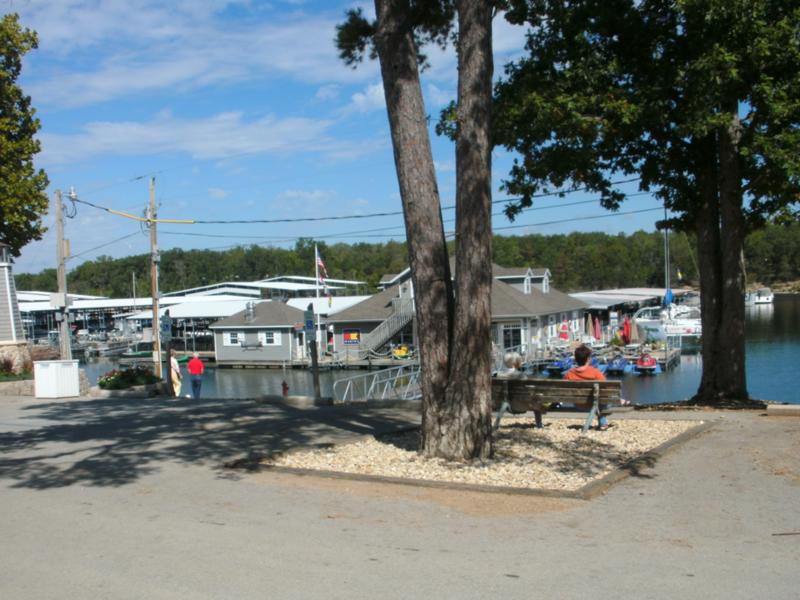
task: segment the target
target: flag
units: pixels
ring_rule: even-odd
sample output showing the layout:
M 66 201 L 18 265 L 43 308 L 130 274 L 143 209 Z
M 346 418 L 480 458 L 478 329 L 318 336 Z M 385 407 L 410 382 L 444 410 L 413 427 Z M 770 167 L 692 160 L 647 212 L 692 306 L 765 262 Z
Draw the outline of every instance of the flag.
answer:
M 318 269 L 318 273 L 319 283 L 322 285 L 324 294 L 326 294 L 328 299 L 328 303 L 329 309 L 332 305 L 332 297 L 331 293 L 326 284 L 326 279 L 328 276 L 327 270 L 325 265 L 318 250 L 315 245 L 316 265 Z

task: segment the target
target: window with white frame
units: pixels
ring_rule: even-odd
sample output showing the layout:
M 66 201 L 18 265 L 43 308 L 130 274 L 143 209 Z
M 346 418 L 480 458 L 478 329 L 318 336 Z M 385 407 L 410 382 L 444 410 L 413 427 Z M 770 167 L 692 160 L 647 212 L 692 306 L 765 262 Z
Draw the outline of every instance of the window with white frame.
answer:
M 523 287 L 523 292 L 526 294 L 531 294 L 531 280 L 530 276 L 526 276 L 524 280 Z
M 225 331 L 227 332 L 223 332 L 223 346 L 241 346 L 244 341 L 244 332 L 240 332 L 234 331 L 229 332 Z
M 520 323 L 516 323 L 512 324 L 503 324 L 503 349 L 514 348 L 519 348 L 522 344 L 522 329 Z
M 273 331 L 259 331 L 258 336 L 259 341 L 263 346 L 274 345 L 281 345 L 281 333 L 277 331 Z

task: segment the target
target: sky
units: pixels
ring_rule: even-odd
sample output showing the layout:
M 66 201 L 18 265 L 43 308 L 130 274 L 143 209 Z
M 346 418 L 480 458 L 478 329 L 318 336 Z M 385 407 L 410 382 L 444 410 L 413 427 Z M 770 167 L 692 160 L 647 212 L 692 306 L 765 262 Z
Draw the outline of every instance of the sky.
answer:
M 311 222 L 214 225 L 158 225 L 159 249 L 223 248 L 251 244 L 291 248 L 299 237 L 336 242 L 404 240 L 401 206 L 379 68 L 374 60 L 349 68 L 339 58 L 334 44 L 335 28 L 349 8 L 362 7 L 368 16 L 375 14 L 371 3 L 299 0 L 3 0 L 2 12 L 17 12 L 24 26 L 39 32 L 39 47 L 26 56 L 20 82 L 42 121 L 38 136 L 42 149 L 35 162 L 49 174 L 51 204 L 56 189 L 103 207 L 142 216 L 148 203 L 150 178 L 154 176 L 159 219 L 245 220 L 288 219 L 397 213 L 389 216 Z M 502 214 L 504 194 L 500 188 L 514 157 L 499 148 L 493 153 L 493 227 L 499 235 L 579 231 L 630 232 L 638 229 L 653 230 L 660 211 L 611 216 L 597 203 L 564 205 L 593 198 L 582 193 L 542 199 L 511 223 Z M 102 255 L 116 257 L 149 253 L 149 239 L 137 222 L 79 203 L 64 229 L 73 251 L 67 269 Z M 455 187 L 454 144 L 432 131 L 441 108 L 456 96 L 456 58 L 453 49 L 428 49 L 431 66 L 421 76 L 446 229 L 453 230 Z M 44 238 L 23 248 L 14 268 L 18 274 L 55 267 L 55 227 L 51 208 Z M 525 30 L 497 17 L 494 24 L 495 74 L 501 77 L 503 65 L 524 55 Z M 646 194 L 632 198 L 622 211 L 656 209 L 660 203 Z

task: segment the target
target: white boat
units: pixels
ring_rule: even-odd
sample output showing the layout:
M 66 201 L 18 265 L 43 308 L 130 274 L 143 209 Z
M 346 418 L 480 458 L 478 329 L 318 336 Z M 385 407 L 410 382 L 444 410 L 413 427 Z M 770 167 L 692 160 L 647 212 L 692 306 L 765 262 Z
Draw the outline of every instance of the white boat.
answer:
M 645 307 L 638 310 L 633 317 L 633 321 L 639 327 L 642 339 L 647 340 L 663 340 L 669 337 L 700 337 L 702 329 L 699 307 L 670 304 L 666 307 Z
M 774 295 L 770 288 L 760 288 L 760 289 L 746 293 L 745 298 L 745 304 L 749 305 L 766 304 L 772 304 L 774 300 Z

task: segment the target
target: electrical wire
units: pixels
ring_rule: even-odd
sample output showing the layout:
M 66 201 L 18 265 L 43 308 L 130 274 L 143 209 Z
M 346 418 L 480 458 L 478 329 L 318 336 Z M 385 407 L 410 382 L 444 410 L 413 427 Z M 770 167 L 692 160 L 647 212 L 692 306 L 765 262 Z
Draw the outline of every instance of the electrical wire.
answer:
M 70 256 L 65 259 L 70 260 L 86 255 L 94 251 L 116 243 L 140 234 L 141 232 L 137 231 L 115 239 L 100 245 Z
M 393 211 L 355 215 L 342 215 L 318 217 L 310 217 L 275 219 L 210 220 L 188 219 L 156 219 L 152 220 L 102 206 L 93 203 L 79 198 L 74 197 L 72 200 L 109 213 L 135 220 L 149 222 L 179 224 L 266 224 L 350 220 L 372 218 L 403 215 L 403 211 Z M 582 191 L 587 191 L 588 187 L 584 186 L 552 192 L 548 192 L 533 195 L 532 198 L 556 197 L 562 197 L 567 194 Z M 506 198 L 492 201 L 492 205 L 519 201 L 519 198 Z M 639 178 L 630 179 L 611 182 L 612 185 L 628 183 L 639 180 Z M 442 206 L 442 210 L 455 209 L 455 204 Z

